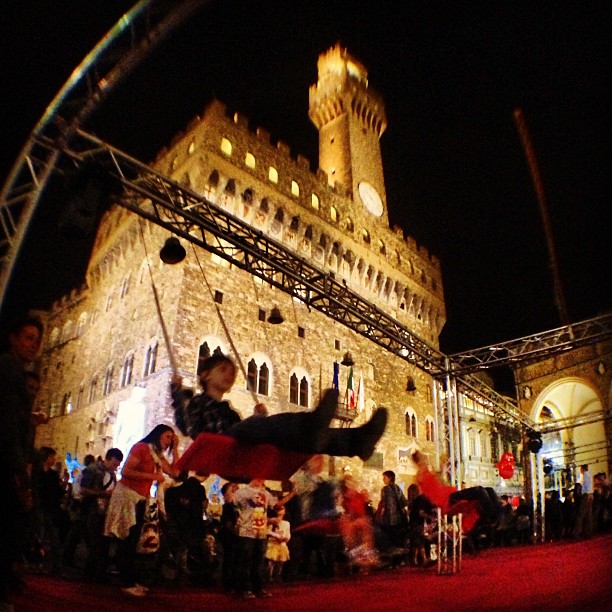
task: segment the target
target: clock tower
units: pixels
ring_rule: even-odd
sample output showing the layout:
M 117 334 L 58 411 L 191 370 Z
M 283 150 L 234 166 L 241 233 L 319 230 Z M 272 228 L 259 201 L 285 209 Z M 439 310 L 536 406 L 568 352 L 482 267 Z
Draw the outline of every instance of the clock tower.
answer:
M 371 219 L 377 219 L 388 225 L 388 217 L 380 143 L 380 138 L 387 125 L 384 105 L 380 96 L 368 88 L 367 69 L 338 44 L 320 56 L 318 62 L 318 82 L 309 89 L 309 116 L 319 131 L 319 167 L 327 173 L 331 185 L 339 184 L 345 188 L 355 203 L 362 206 Z

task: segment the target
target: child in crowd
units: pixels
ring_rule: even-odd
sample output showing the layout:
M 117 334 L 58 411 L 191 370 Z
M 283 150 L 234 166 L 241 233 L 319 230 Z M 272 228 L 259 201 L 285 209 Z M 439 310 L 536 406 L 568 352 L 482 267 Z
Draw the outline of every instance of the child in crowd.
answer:
M 207 508 L 207 513 L 208 517 L 211 521 L 218 522 L 220 521 L 222 512 L 222 504 L 218 494 L 214 492 L 211 496 L 210 501 Z
M 284 505 L 276 505 L 274 509 L 276 516 L 270 519 L 268 525 L 268 533 L 266 555 L 268 562 L 268 575 L 270 582 L 278 581 L 281 577 L 283 565 L 290 557 L 288 543 L 291 537 L 290 525 L 289 521 L 285 520 L 286 510 Z
M 233 499 L 239 513 L 238 526 L 237 557 L 237 592 L 243 599 L 252 599 L 256 597 L 270 597 L 270 593 L 264 590 L 264 569 L 267 544 L 268 523 L 267 512 L 276 505 L 277 499 L 265 488 L 263 479 L 252 479 L 248 484 L 236 490 Z

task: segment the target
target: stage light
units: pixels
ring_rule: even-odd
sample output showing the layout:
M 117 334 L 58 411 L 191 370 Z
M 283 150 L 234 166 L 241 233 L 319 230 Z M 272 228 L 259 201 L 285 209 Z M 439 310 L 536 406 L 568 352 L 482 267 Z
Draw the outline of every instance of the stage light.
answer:
M 531 452 L 535 454 L 539 452 L 542 447 L 543 443 L 542 441 L 541 434 L 536 431 L 532 430 L 528 432 L 528 447 Z

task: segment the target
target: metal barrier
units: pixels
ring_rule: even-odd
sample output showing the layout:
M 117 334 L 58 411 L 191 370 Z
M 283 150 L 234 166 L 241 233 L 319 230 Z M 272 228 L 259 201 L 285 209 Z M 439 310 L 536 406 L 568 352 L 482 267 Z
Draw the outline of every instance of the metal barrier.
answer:
M 438 507 L 437 512 L 438 533 L 437 546 L 437 575 L 448 575 L 455 574 L 461 571 L 462 557 L 462 514 L 450 516 L 443 514 Z

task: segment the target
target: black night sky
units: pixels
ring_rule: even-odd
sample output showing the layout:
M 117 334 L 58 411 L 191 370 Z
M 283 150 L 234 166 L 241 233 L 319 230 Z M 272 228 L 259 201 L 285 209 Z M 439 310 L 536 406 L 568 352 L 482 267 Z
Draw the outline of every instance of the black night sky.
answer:
M 441 259 L 448 320 L 441 338 L 443 352 L 452 353 L 560 327 L 543 227 L 533 186 L 512 113 L 520 106 L 529 126 L 544 182 L 570 317 L 575 322 L 610 311 L 609 181 L 603 179 L 609 172 L 609 106 L 605 79 L 609 74 L 610 40 L 608 3 L 439 2 L 334 0 L 284 1 L 218 0 L 206 3 L 196 17 L 176 31 L 99 110 L 89 130 L 146 163 L 215 96 L 266 130 L 317 165 L 317 131 L 308 119 L 308 87 L 317 81 L 317 56 L 338 41 L 368 68 L 370 86 L 380 92 L 386 102 L 388 129 L 381 139 L 390 219 Z M 106 0 L 57 0 L 53 2 L 27 1 L 7 3 L 0 24 L 0 64 L 3 94 L 0 181 L 4 179 L 35 123 L 76 66 L 132 3 Z M 89 244 L 84 239 L 58 243 L 57 209 L 39 210 L 2 314 L 6 318 L 21 305 L 42 307 L 81 282 Z

